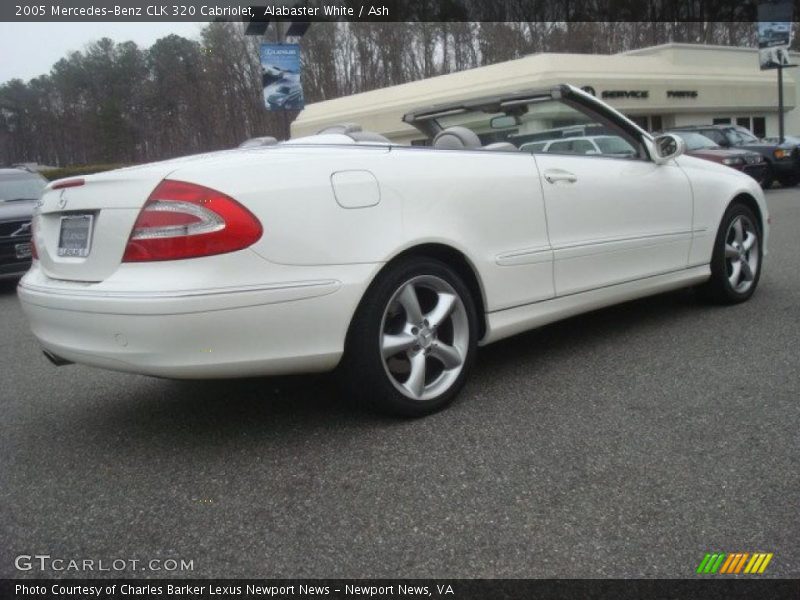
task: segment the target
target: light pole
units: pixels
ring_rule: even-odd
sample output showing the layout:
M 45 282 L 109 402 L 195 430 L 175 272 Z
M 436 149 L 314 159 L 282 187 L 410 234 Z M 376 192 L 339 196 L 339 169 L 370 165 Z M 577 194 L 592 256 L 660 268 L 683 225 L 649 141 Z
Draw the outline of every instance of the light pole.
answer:
M 784 140 L 784 105 L 783 82 L 783 65 L 779 65 L 777 69 L 778 75 L 778 92 L 779 124 L 779 144 L 783 144 Z

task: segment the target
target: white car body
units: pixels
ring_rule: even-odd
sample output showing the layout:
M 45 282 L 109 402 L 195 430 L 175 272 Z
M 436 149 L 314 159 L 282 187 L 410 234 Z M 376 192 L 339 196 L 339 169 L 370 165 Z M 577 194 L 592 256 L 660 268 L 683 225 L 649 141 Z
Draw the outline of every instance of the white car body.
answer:
M 110 369 L 174 378 L 237 377 L 331 370 L 339 363 L 353 316 L 376 276 L 397 257 L 418 248 L 458 262 L 472 270 L 481 320 L 480 343 L 485 344 L 572 315 L 643 296 L 700 283 L 709 278 L 712 249 L 723 213 L 734 198 L 747 198 L 758 211 L 766 249 L 768 215 L 763 193 L 754 179 L 721 165 L 683 155 L 659 165 L 655 161 L 473 150 L 454 151 L 358 142 L 343 134 L 325 134 L 269 146 L 212 153 L 87 176 L 81 187 L 45 190 L 35 220 L 34 238 L 40 257 L 19 284 L 19 296 L 34 333 L 45 350 L 61 359 Z M 194 183 L 224 192 L 249 209 L 263 225 L 263 236 L 251 246 L 236 252 L 183 260 L 132 263 L 120 262 L 131 230 L 149 194 L 165 178 Z M 90 255 L 84 258 L 58 256 L 59 223 L 65 212 L 91 211 L 95 216 Z M 641 131 L 643 143 L 653 152 L 653 138 Z

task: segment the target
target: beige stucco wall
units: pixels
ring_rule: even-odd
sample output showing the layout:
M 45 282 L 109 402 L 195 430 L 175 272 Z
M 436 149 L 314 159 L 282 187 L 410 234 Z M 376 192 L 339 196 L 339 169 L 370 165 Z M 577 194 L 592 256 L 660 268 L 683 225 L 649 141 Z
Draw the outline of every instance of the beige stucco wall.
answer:
M 647 99 L 609 99 L 608 103 L 629 115 L 661 115 L 666 117 L 664 126 L 708 123 L 715 117 L 764 116 L 767 124 L 767 135 L 777 134 L 777 76 L 775 71 L 759 71 L 756 49 L 668 44 L 615 55 L 538 54 L 511 61 L 308 105 L 291 125 L 292 138 L 311 134 L 328 125 L 346 122 L 358 122 L 364 129 L 379 132 L 400 143 L 407 143 L 422 136 L 400 120 L 403 114 L 415 108 L 465 98 L 568 83 L 579 86 L 593 86 L 599 98 L 604 90 L 649 90 Z M 794 110 L 798 95 L 793 69 L 785 69 L 784 86 L 787 133 L 800 133 L 800 110 Z M 667 98 L 666 90 L 696 90 L 697 98 Z

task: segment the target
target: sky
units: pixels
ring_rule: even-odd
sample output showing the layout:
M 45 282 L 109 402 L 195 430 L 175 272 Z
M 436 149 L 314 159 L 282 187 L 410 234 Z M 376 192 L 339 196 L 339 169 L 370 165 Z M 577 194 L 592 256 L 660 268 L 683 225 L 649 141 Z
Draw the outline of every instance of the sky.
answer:
M 205 23 L 161 22 L 147 23 L 14 23 L 2 22 L 0 26 L 0 84 L 16 77 L 27 80 L 49 72 L 52 65 L 71 51 L 82 50 L 89 43 L 106 36 L 117 42 L 132 40 L 141 46 L 146 47 L 152 44 L 155 40 L 173 33 L 190 38 L 199 38 L 200 30 Z

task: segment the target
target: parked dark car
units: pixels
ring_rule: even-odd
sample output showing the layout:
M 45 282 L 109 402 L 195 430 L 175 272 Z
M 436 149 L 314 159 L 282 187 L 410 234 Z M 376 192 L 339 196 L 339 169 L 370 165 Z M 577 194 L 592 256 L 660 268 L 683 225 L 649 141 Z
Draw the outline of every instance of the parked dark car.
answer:
M 800 146 L 800 136 L 786 135 L 784 137 L 784 142 L 795 145 Z M 778 136 L 771 136 L 769 137 L 762 138 L 762 142 L 777 144 L 780 142 Z
M 797 185 L 800 180 L 800 147 L 787 141 L 782 144 L 772 143 L 761 141 L 746 128 L 730 124 L 714 125 L 690 126 L 673 128 L 673 132 L 684 131 L 693 131 L 701 134 L 709 138 L 723 148 L 740 148 L 757 152 L 763 156 L 768 168 L 763 184 L 763 188 L 769 188 L 774 180 L 778 180 L 783 186 L 789 187 Z
M 44 178 L 37 174 L 21 169 L 8 169 L 0 168 L 0 279 L 19 276 L 25 273 L 31 265 L 32 254 L 31 239 L 31 222 L 34 206 L 47 182 Z
M 763 157 L 760 153 L 749 150 L 734 148 L 723 148 L 709 138 L 697 132 L 676 130 L 668 132 L 680 136 L 686 144 L 686 154 L 699 158 L 722 164 L 743 172 L 751 176 L 763 186 L 767 175 L 767 164 Z

